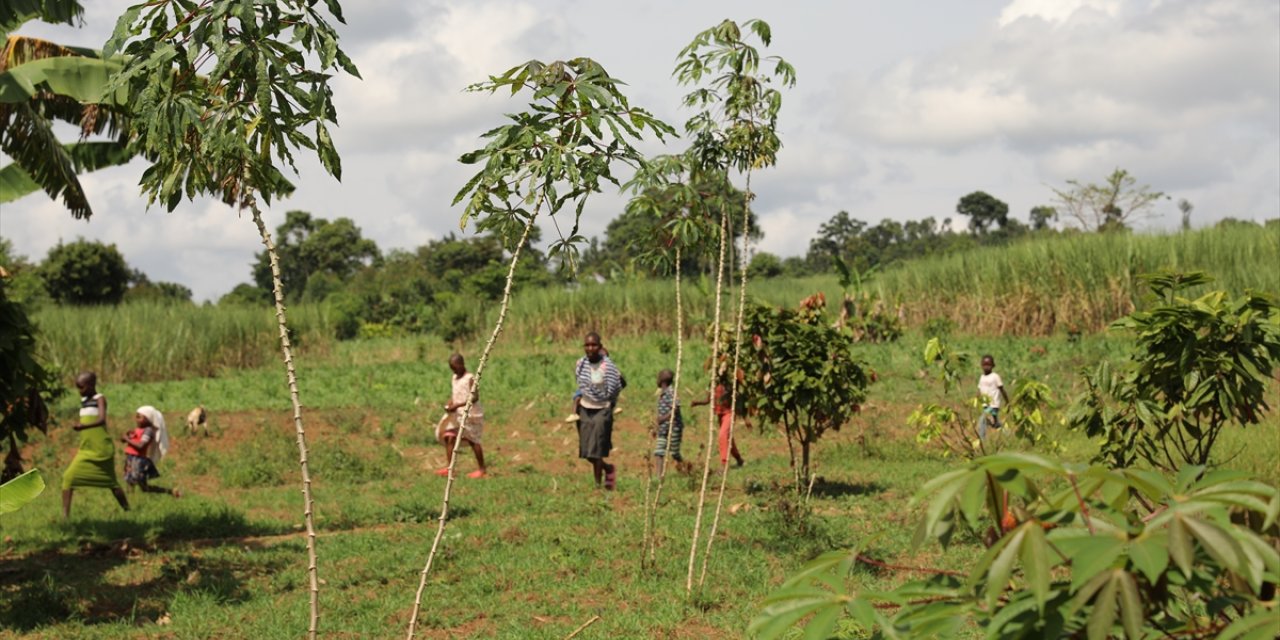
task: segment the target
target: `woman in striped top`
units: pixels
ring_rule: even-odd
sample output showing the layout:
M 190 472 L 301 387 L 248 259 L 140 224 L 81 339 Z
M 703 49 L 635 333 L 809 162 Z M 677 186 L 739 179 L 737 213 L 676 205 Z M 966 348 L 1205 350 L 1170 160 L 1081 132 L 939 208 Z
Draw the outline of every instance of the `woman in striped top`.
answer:
M 579 457 L 586 459 L 592 464 L 593 476 L 598 487 L 602 484 L 608 491 L 616 488 L 616 466 L 605 461 L 612 448 L 612 436 L 614 408 L 623 385 L 621 373 L 603 349 L 599 333 L 591 332 L 585 336 L 583 347 L 585 355 L 575 364 L 575 379 L 579 396 L 576 408 L 579 443 Z

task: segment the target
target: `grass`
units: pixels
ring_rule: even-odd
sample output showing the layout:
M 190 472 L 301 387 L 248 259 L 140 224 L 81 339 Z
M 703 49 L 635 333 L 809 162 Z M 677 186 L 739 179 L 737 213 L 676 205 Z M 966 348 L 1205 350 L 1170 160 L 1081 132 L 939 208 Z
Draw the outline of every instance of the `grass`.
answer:
M 874 283 L 887 300 L 901 301 L 907 322 L 917 325 L 935 317 L 949 317 L 970 332 L 997 335 L 1046 335 L 1068 328 L 1092 333 L 1145 304 L 1145 289 L 1139 275 L 1162 270 L 1205 271 L 1216 279 L 1209 287 L 1238 295 L 1249 289 L 1280 294 L 1280 271 L 1274 268 L 1275 257 L 1280 254 L 1280 224 L 1263 227 L 1245 225 L 1170 234 L 1076 234 L 1027 240 L 1005 247 L 994 247 L 904 263 L 885 271 Z
M 115 306 L 89 307 L 46 306 L 35 313 L 41 362 L 71 377 L 81 370 L 95 370 L 103 380 L 160 380 L 215 376 L 224 371 L 259 367 L 279 357 L 279 335 L 273 310 L 237 306 L 187 305 L 135 303 Z M 317 305 L 302 305 L 289 311 L 290 325 L 295 344 L 303 355 L 325 352 L 332 342 L 333 330 L 325 307 Z
M 459 479 L 443 553 L 427 587 L 421 637 L 562 638 L 595 615 L 601 618 L 579 637 L 738 638 L 770 590 L 819 552 L 860 543 L 871 556 L 902 565 L 959 568 L 982 553 L 977 539 L 963 538 L 954 554 L 908 544 L 918 513 L 907 501 L 925 481 L 956 464 L 916 445 L 904 419 L 916 405 L 939 396 L 937 384 L 918 374 L 923 337 L 911 333 L 899 343 L 859 347 L 880 376 L 862 413 L 841 432 L 830 434 L 815 448 L 815 471 L 821 478 L 807 507 L 789 491 L 786 445 L 774 435 L 750 431 L 739 435 L 749 466 L 731 472 L 724 516 L 706 591 L 689 600 L 682 587 L 698 487 L 693 477 L 672 477 L 660 515 L 658 569 L 640 571 L 645 462 L 655 373 L 675 361 L 666 339 L 605 335 L 612 354 L 628 377 L 613 459 L 621 467 L 620 491 L 605 494 L 591 488 L 587 465 L 577 459 L 572 427 L 561 422 L 572 391 L 569 369 L 580 350 L 577 340 L 505 341 L 480 392 L 487 406 L 486 451 L 493 474 L 483 481 Z M 113 433 L 139 404 L 157 404 L 170 418 L 175 444 L 156 484 L 183 488 L 185 498 L 135 494 L 133 511 L 122 514 L 106 491 L 77 490 L 72 521 L 60 521 L 57 484 L 75 448 L 75 435 L 60 427 L 23 451 L 44 472 L 50 488 L 33 506 L 0 519 L 0 638 L 254 637 L 297 638 L 306 626 L 305 550 L 292 428 L 278 364 L 259 369 L 223 370 L 212 378 L 126 383 L 103 379 Z M 317 499 L 323 633 L 328 637 L 401 638 L 432 535 L 443 482 L 430 473 L 444 458 L 430 431 L 449 389 L 446 346 L 420 339 L 387 339 L 336 345 L 299 363 Z M 1006 381 L 1032 375 L 1048 381 L 1061 398 L 1072 395 L 1079 367 L 1122 357 L 1128 347 L 1123 337 L 1086 336 L 1080 340 L 955 336 L 950 343 L 973 354 L 994 353 Z M 1270 482 L 1280 481 L 1280 418 L 1273 413 L 1258 429 L 1233 432 L 1219 450 Z M 707 347 L 693 343 L 687 370 L 685 456 L 695 458 L 706 439 L 706 413 L 687 406 L 706 383 L 700 368 Z M 197 402 L 211 410 L 212 436 L 187 436 L 178 419 Z M 1095 448 L 1078 434 L 1054 430 L 1070 459 L 1087 459 Z M 897 583 L 903 575 L 863 570 L 856 577 L 870 588 Z M 73 402 L 55 408 L 62 425 L 75 413 Z M 464 453 L 462 472 L 474 464 Z
M 934 320 L 947 319 L 972 335 L 1046 336 L 1068 332 L 1094 333 L 1145 303 L 1138 275 L 1160 269 L 1203 270 L 1218 278 L 1214 285 L 1236 295 L 1249 288 L 1280 295 L 1280 274 L 1272 264 L 1280 253 L 1280 224 L 1264 228 L 1216 228 L 1169 235 L 1125 234 L 1079 234 L 1055 236 L 899 264 L 872 279 L 869 288 L 911 327 L 921 327 Z M 278 331 L 272 311 L 239 307 L 139 304 L 97 308 L 46 307 L 37 313 L 40 355 L 69 379 L 79 370 L 96 370 L 102 380 L 117 382 L 221 379 L 226 372 L 262 367 L 278 360 Z M 507 339 L 544 346 L 578 338 L 589 327 L 613 338 L 674 332 L 674 286 L 670 280 L 643 280 L 517 291 L 507 323 Z M 335 328 L 325 305 L 301 304 L 290 308 L 290 321 L 302 365 L 332 352 L 355 354 L 370 352 L 365 347 L 345 348 L 333 338 Z M 793 306 L 810 293 L 823 292 L 834 307 L 842 292 L 834 275 L 756 280 L 749 287 L 751 297 L 770 304 Z M 684 289 L 687 335 L 700 338 L 713 317 L 714 281 L 690 276 Z M 463 322 L 478 329 L 492 326 L 498 309 L 477 303 Z M 395 344 L 425 353 L 440 345 L 438 337 L 423 335 L 420 342 L 400 341 Z M 730 287 L 724 294 L 726 303 L 737 302 L 737 293 Z M 357 354 L 373 365 L 381 360 Z M 205 387 L 203 394 L 217 394 L 216 388 Z

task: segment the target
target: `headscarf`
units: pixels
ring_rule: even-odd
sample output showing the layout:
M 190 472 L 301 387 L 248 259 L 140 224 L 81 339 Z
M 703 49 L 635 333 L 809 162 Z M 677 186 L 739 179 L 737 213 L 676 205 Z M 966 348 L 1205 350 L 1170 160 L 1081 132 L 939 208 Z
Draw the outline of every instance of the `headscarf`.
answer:
M 156 447 L 155 451 L 156 455 L 152 456 L 154 462 L 158 462 L 166 456 L 169 450 L 169 438 L 163 414 L 153 406 L 147 405 L 138 408 L 137 413 L 143 415 L 154 428 L 156 432 L 155 439 Z

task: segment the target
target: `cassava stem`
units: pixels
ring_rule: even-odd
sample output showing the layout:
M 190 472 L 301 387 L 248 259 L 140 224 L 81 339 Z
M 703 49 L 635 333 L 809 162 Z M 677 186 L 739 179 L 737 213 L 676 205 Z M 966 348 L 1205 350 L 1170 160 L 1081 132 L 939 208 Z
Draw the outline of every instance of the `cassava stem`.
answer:
M 455 477 L 454 470 L 458 457 L 457 453 L 462 441 L 462 432 L 465 428 L 491 351 L 502 330 L 509 307 L 515 272 L 522 249 L 527 241 L 542 203 L 545 194 L 542 194 L 523 230 L 521 238 L 513 251 L 506 279 L 498 318 L 477 365 L 471 390 L 464 408 L 458 434 L 455 439 L 439 517 L 437 530 L 427 560 L 421 573 L 407 633 L 408 640 L 412 640 L 415 632 L 426 582 L 443 537 L 447 521 L 451 491 Z
M 731 372 L 730 397 L 730 409 L 736 411 L 738 384 L 737 373 L 740 359 L 746 295 L 748 280 L 747 265 L 749 261 L 749 236 L 750 204 L 753 196 L 750 189 L 751 172 L 747 171 L 745 181 L 744 208 L 742 234 L 742 250 L 738 260 L 741 273 L 739 299 L 732 350 L 734 354 Z M 715 511 L 708 537 L 699 578 L 699 587 L 704 586 L 708 564 L 722 511 L 724 495 L 727 481 L 728 466 L 726 457 L 726 463 L 722 465 L 720 483 Z M 737 416 L 730 419 L 727 447 L 732 451 L 734 428 Z
M 717 400 L 714 396 L 717 379 L 718 359 L 720 348 L 720 332 L 723 280 L 728 220 L 727 210 L 722 204 L 721 209 L 719 255 L 718 259 L 713 328 L 713 348 L 711 356 L 711 369 L 709 397 L 711 408 L 708 414 L 708 438 L 704 458 L 704 466 L 693 534 L 692 533 L 686 583 L 686 593 L 691 595 L 693 587 L 693 574 L 705 503 L 706 490 L 710 474 L 711 451 L 715 443 L 716 423 L 715 408 Z
M 283 288 L 279 266 L 279 258 L 269 232 L 265 225 L 253 193 L 248 191 L 243 202 L 251 212 L 253 222 L 257 227 L 269 258 L 275 307 L 280 336 L 280 342 L 292 407 L 303 487 L 304 505 L 304 520 L 307 537 L 309 591 L 309 618 L 308 639 L 315 640 L 318 634 L 319 612 L 319 588 L 316 534 L 313 517 L 313 501 L 308 463 L 308 454 L 302 417 L 302 412 L 285 310 Z
M 677 317 L 677 343 L 676 366 L 672 384 L 673 390 L 672 412 L 669 418 L 667 440 L 664 449 L 668 459 L 671 455 L 671 445 L 674 435 L 676 412 L 679 406 L 679 396 L 683 351 L 683 315 L 681 285 L 681 247 L 677 242 L 675 257 L 675 293 Z M 669 461 L 665 458 L 659 474 L 651 508 L 647 506 L 648 516 L 647 530 L 653 537 L 646 537 L 648 560 L 656 561 L 656 514 Z

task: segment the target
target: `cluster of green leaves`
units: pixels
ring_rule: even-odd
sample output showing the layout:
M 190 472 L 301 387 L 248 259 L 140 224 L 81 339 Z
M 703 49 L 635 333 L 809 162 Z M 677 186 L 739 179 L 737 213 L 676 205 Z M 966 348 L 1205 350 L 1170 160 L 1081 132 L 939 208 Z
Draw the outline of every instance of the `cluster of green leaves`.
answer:
M 0 408 L 0 444 L 9 443 L 12 453 L 16 453 L 17 442 L 27 442 L 29 428 L 34 427 L 44 432 L 49 418 L 47 404 L 52 402 L 64 392 L 55 373 L 45 368 L 36 358 L 36 330 L 22 305 L 9 299 L 6 294 L 6 278 L 0 277 Z
M 633 146 L 647 128 L 660 140 L 675 130 L 643 109 L 631 106 L 619 87 L 621 83 L 594 60 L 583 57 L 546 63 L 534 60 L 512 68 L 488 81 L 472 85 L 468 90 L 494 92 L 508 89 L 512 96 L 526 89 L 532 93 L 529 111 L 507 115 L 511 123 L 490 130 L 481 136 L 489 141 L 483 148 L 464 154 L 459 161 L 482 167 L 458 192 L 453 203 L 465 202 L 461 227 L 474 220 L 479 230 L 492 232 L 513 249 L 525 227 L 544 211 L 552 218 L 567 205 L 572 204 L 575 210 L 573 225 L 566 235 L 556 226 L 560 236 L 550 244 L 549 253 L 572 266 L 584 239 L 577 231 L 588 196 L 601 190 L 602 181 L 621 186 L 611 171 L 614 161 L 637 167 L 645 163 L 642 153 Z
M 607 226 L 604 255 L 620 261 L 634 260 L 656 276 L 674 273 L 677 252 L 681 253 L 680 266 L 683 273 L 711 272 L 715 267 L 714 258 L 719 237 L 720 212 L 725 212 L 730 220 L 729 239 L 741 238 L 744 230 L 732 222 L 748 215 L 748 236 L 755 240 L 762 236 L 754 215 L 748 211 L 746 194 L 734 187 L 724 171 L 715 169 L 706 170 L 697 166 L 691 153 L 679 155 L 664 155 L 651 158 L 624 187 L 634 194 L 623 213 Z M 737 264 L 736 251 L 728 246 L 727 264 Z
M 680 53 L 674 74 L 682 85 L 699 83 L 707 76 L 710 81 L 685 96 L 684 105 L 699 111 L 686 123 L 685 129 L 692 138 L 691 156 L 699 168 L 746 171 L 773 165 L 782 145 L 776 131 L 776 124 L 782 101 L 781 91 L 771 85 L 775 78 L 785 87 L 794 86 L 796 79 L 794 67 L 778 56 L 761 58 L 757 49 L 744 38 L 744 33 L 753 34 L 767 48 L 772 39 L 770 25 L 760 20 L 749 20 L 740 26 L 731 20 L 727 20 L 698 34 Z M 772 73 L 766 75 L 760 68 L 762 61 L 773 65 Z
M 109 76 L 120 68 L 120 61 L 104 59 L 98 51 L 62 45 L 10 33 L 33 18 L 54 23 L 77 24 L 83 11 L 80 3 L 67 0 L 20 0 L 6 3 L 0 9 L 0 124 L 0 151 L 14 161 L 0 168 L 0 203 L 10 202 L 39 190 L 62 202 L 75 218 L 89 218 L 93 211 L 76 174 L 126 162 L 130 156 L 126 146 L 128 118 L 121 108 L 123 93 L 107 90 Z M 80 131 L 78 142 L 61 143 L 53 129 L 54 122 L 68 123 Z M 106 136 L 108 140 L 87 140 L 98 133 Z
M 274 162 L 294 167 L 293 149 L 313 149 L 327 173 L 340 178 L 340 161 L 327 126 L 337 122 L 329 85 L 332 71 L 359 76 L 357 68 L 338 46 L 338 35 L 315 0 L 276 0 L 265 2 L 198 2 L 194 0 L 158 0 L 134 5 L 124 12 L 104 48 L 105 55 L 126 54 L 124 68 L 112 78 L 110 89 L 128 91 L 133 149 L 152 162 L 140 181 L 151 202 L 160 201 L 171 211 L 183 199 L 210 192 L 229 204 L 243 204 L 254 191 L 267 200 L 293 189 Z M 324 6 L 333 18 L 344 21 L 337 0 L 325 0 Z
M 878 638 L 953 637 L 965 631 L 979 631 L 992 638 L 1087 637 L 1091 640 L 1112 637 L 1271 638 L 1280 626 L 1280 610 L 1275 605 L 1275 586 L 1280 574 L 1276 521 L 1280 513 L 1280 492 L 1241 473 L 1187 467 L 1172 480 L 1155 471 L 1063 464 L 1038 455 L 1003 453 L 978 459 L 928 482 L 917 496 L 927 512 L 916 534 L 917 543 L 936 540 L 946 547 L 960 528 L 976 529 L 991 521 L 1003 534 L 966 573 L 941 572 L 885 590 L 861 589 L 852 570 L 859 553 L 834 552 L 818 558 L 766 600 L 766 607 L 750 628 L 761 639 L 777 638 L 803 619 L 809 638 L 826 638 L 843 615 Z M 994 495 L 1014 495 L 1016 521 L 1002 523 L 1005 506 Z
M 856 341 L 874 343 L 895 341 L 901 337 L 903 332 L 902 320 L 897 315 L 886 311 L 884 302 L 878 293 L 867 287 L 868 282 L 875 274 L 877 268 L 873 267 L 861 272 L 851 268 L 839 256 L 832 256 L 838 275 L 838 281 L 843 291 L 839 316 L 836 322 L 837 327 L 849 327 Z
M 1048 435 L 1046 428 L 1050 422 L 1049 414 L 1053 404 L 1052 390 L 1046 383 L 1031 378 L 1023 378 L 1014 382 L 1008 404 L 1002 408 L 1001 428 L 989 432 L 986 439 L 980 438 L 977 425 L 984 403 L 978 395 L 967 396 L 961 401 L 948 401 L 920 404 L 908 418 L 908 425 L 917 429 L 916 440 L 921 444 L 937 443 L 943 448 L 944 454 L 970 458 L 994 452 L 1018 443 L 1027 447 L 1038 447 L 1052 451 L 1060 449 L 1059 443 Z M 932 337 L 925 345 L 922 362 L 926 368 L 933 368 L 942 384 L 944 398 L 961 386 L 970 357 L 967 352 L 952 350 L 940 337 Z
M 796 442 L 802 448 L 799 466 L 792 462 L 798 473 L 797 480 L 807 482 L 810 476 L 810 448 L 828 430 L 837 431 L 852 418 L 866 398 L 872 375 L 866 364 L 854 357 L 852 351 L 854 341 L 850 333 L 833 327 L 825 313 L 825 297 L 820 293 L 807 299 L 795 310 L 753 304 L 745 311 L 743 323 L 743 344 L 738 346 L 741 352 L 739 392 L 750 415 L 758 416 L 760 426 L 781 425 L 789 443 Z M 728 369 L 727 356 L 723 356 L 719 367 L 721 374 Z
M 1087 391 L 1071 410 L 1070 423 L 1103 443 L 1099 458 L 1115 466 L 1129 466 L 1141 461 L 1166 470 L 1177 470 L 1188 464 L 1206 465 L 1212 461 L 1213 448 L 1224 428 L 1257 424 L 1269 407 L 1266 399 L 1268 380 L 1280 361 L 1280 308 L 1271 296 L 1251 292 L 1232 300 L 1222 291 L 1213 291 L 1193 300 L 1179 294 L 1187 288 L 1206 284 L 1211 280 L 1201 272 L 1185 274 L 1163 273 L 1144 277 L 1160 302 L 1148 310 L 1136 312 L 1114 323 L 1111 328 L 1132 333 L 1137 341 L 1127 368 L 1114 372 L 1106 362 L 1084 375 Z

